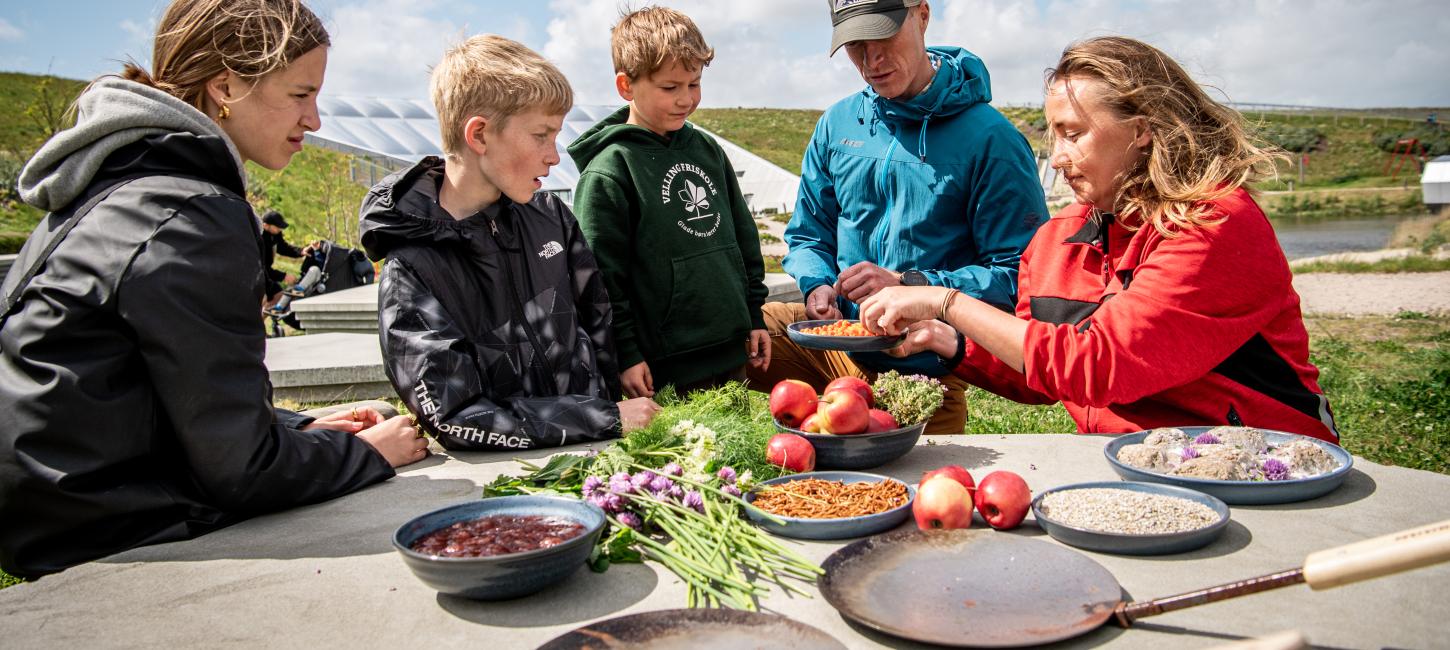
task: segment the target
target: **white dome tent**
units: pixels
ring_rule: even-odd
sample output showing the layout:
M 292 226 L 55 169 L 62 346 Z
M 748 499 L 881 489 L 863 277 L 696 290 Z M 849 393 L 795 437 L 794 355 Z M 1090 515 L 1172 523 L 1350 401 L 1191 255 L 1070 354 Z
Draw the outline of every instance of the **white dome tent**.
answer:
M 310 144 L 364 157 L 375 165 L 354 165 L 354 173 L 363 182 L 374 183 L 387 173 L 407 166 L 428 155 L 439 155 L 442 150 L 436 113 L 430 102 L 406 99 L 323 96 L 318 103 L 323 128 L 305 137 Z M 735 168 L 742 191 L 753 213 L 786 212 L 794 209 L 799 177 L 712 133 Z M 553 192 L 570 204 L 579 171 L 564 148 L 583 132 L 614 111 L 618 106 L 580 105 L 574 107 L 566 117 L 556 143 L 561 161 L 543 181 L 542 191 Z

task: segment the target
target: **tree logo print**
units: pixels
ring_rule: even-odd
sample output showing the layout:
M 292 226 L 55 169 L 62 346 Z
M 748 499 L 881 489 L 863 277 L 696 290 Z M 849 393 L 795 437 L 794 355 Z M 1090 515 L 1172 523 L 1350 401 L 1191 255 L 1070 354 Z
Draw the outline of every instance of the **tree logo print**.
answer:
M 679 191 L 678 195 L 684 203 L 687 212 L 697 213 L 696 217 L 692 217 L 688 220 L 707 218 L 714 215 L 706 215 L 697 211 L 709 210 L 710 206 L 705 189 L 686 179 L 686 188 Z

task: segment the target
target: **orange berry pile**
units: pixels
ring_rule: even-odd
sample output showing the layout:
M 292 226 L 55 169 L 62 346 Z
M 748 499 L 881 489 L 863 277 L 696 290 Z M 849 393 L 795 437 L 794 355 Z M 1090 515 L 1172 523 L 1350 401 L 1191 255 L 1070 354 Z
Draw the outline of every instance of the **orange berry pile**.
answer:
M 840 320 L 836 322 L 811 328 L 802 329 L 801 333 L 822 336 L 877 336 L 868 330 L 858 321 Z

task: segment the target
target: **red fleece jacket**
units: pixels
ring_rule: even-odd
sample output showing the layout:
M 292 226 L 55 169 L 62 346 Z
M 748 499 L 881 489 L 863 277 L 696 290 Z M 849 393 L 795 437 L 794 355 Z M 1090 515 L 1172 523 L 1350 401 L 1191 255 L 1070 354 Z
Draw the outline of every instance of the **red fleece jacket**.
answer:
M 970 341 L 956 374 L 978 386 L 1020 402 L 1045 404 L 1062 401 L 1082 433 L 1123 433 L 1163 426 L 1238 424 L 1303 434 L 1337 443 L 1338 435 L 1327 401 L 1317 384 L 1318 370 L 1308 360 L 1308 339 L 1288 264 L 1266 216 L 1242 188 L 1213 203 L 1215 222 L 1166 238 L 1150 226 L 1132 233 L 1108 218 L 1091 220 L 1091 206 L 1074 203 L 1041 227 L 1022 257 L 1016 315 L 1029 321 L 1024 347 L 1025 373 L 1019 373 Z

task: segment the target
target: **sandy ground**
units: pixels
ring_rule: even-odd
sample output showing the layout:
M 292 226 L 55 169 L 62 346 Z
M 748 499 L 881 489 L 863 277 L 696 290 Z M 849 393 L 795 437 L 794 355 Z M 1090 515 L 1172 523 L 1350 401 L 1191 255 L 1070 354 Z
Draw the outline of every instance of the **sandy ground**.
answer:
M 1362 315 L 1393 315 L 1401 311 L 1413 311 L 1428 314 L 1450 315 L 1450 272 L 1427 273 L 1364 274 L 1318 273 L 1295 275 L 1294 286 L 1302 300 L 1303 312 L 1307 314 Z

